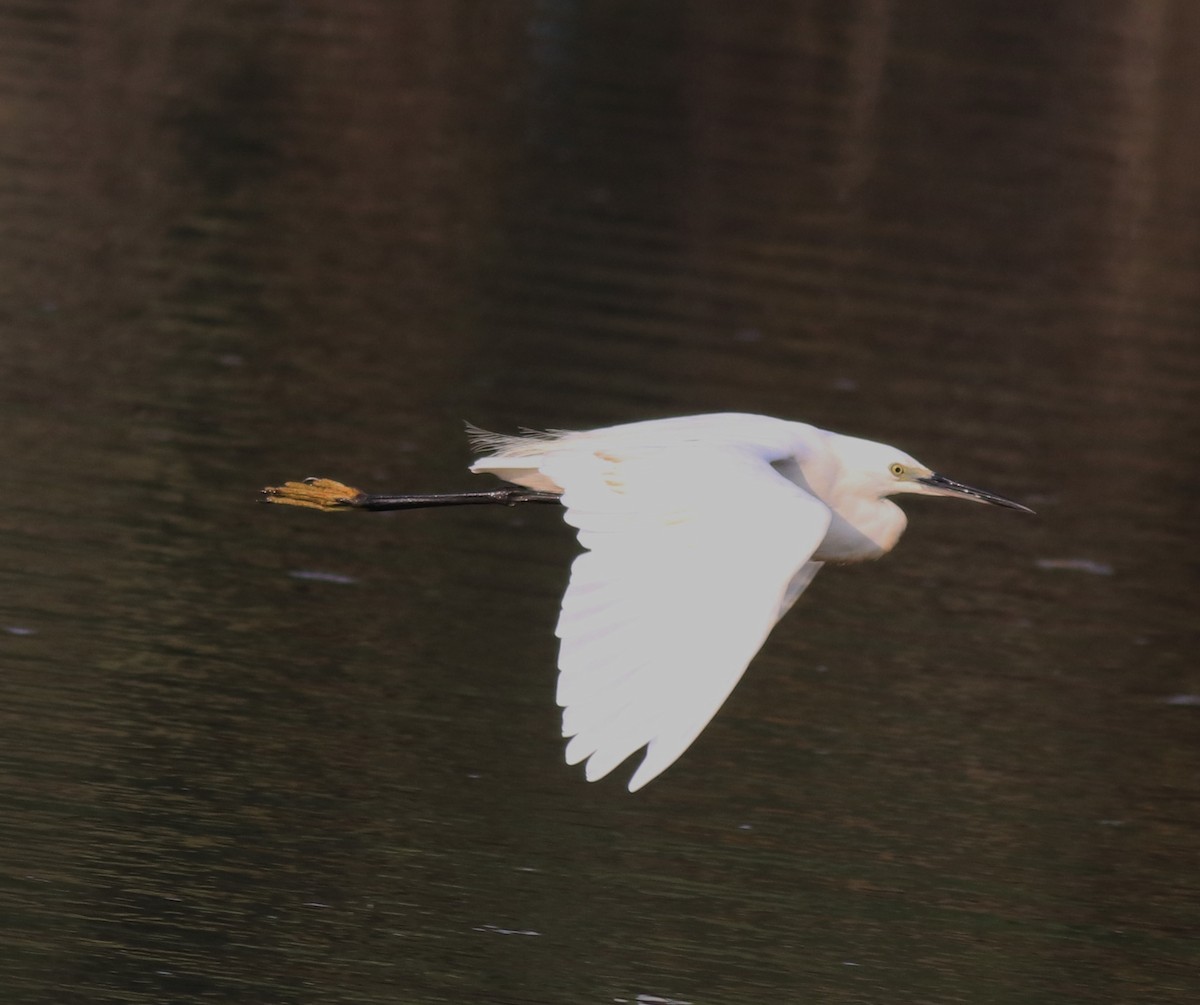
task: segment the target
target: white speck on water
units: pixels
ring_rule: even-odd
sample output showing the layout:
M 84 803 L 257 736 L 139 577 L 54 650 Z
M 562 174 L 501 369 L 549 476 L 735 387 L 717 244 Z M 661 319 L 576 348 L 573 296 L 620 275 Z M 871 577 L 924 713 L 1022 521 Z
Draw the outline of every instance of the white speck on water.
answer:
M 17 636 L 27 636 L 36 634 L 36 629 L 22 626 L 4 626 L 3 631 L 9 634 Z
M 1162 700 L 1166 704 L 1176 706 L 1200 706 L 1200 694 L 1188 693 L 1181 693 L 1166 697 Z
M 692 1005 L 692 1003 L 686 1001 L 653 995 L 643 994 L 638 994 L 634 1000 L 641 1005 Z
M 1035 565 L 1039 568 L 1045 570 L 1060 570 L 1084 572 L 1095 575 L 1110 576 L 1114 574 L 1114 568 L 1109 564 L 1081 558 L 1070 558 L 1050 559 L 1037 559 Z
M 358 580 L 353 577 L 337 573 L 315 570 L 292 570 L 287 574 L 292 578 L 308 581 L 314 581 L 331 583 L 343 585 L 355 584 Z
M 532 930 L 520 930 L 503 928 L 488 924 L 473 928 L 474 931 L 510 936 L 540 937 L 542 933 Z

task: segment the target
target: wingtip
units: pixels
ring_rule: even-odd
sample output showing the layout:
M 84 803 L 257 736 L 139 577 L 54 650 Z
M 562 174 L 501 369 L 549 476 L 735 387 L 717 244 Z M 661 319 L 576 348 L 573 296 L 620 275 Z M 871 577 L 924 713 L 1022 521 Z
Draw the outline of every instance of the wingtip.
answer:
M 650 764 L 650 757 L 648 753 L 630 779 L 627 786 L 629 793 L 637 792 L 660 774 L 668 765 L 655 767 Z

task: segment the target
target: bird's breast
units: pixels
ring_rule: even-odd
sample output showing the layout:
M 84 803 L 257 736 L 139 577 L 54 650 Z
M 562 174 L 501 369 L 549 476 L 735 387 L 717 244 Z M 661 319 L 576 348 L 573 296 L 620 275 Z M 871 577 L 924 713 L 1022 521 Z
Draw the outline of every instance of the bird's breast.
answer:
M 854 506 L 833 508 L 831 523 L 823 541 L 813 556 L 814 561 L 850 563 L 876 559 L 892 550 L 906 527 L 907 519 L 903 511 L 888 499 L 868 501 Z

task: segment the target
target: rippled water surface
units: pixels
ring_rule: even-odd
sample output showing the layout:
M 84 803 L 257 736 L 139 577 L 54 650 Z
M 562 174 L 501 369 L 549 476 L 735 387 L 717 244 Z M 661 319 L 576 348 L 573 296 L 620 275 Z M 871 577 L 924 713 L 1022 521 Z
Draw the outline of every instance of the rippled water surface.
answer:
M 0 7 L 0 411 L 5 490 L 0 542 L 0 981 L 10 1002 L 973 1003 L 1200 1001 L 1200 677 L 1195 599 L 1200 371 L 1200 8 L 1184 0 L 1043 4 L 476 2 L 450 0 L 119 4 L 43 0 Z M 253 505 L 259 486 L 315 472 L 381 490 L 467 487 L 462 424 L 568 428 L 723 409 L 780 415 L 897 443 L 949 475 L 1031 502 L 1040 516 L 916 499 L 901 548 L 877 566 L 823 572 L 692 751 L 641 794 L 624 792 L 628 768 L 593 786 L 563 764 L 554 697 L 554 619 L 575 541 L 550 508 L 333 516 Z

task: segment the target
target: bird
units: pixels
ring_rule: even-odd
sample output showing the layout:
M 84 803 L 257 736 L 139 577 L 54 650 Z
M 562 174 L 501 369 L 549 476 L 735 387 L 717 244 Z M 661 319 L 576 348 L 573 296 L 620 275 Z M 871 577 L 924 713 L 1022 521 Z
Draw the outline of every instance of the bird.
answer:
M 454 505 L 543 503 L 560 505 L 583 550 L 573 560 L 555 631 L 559 641 L 557 693 L 567 764 L 583 763 L 587 781 L 603 778 L 643 748 L 646 752 L 626 785 L 636 792 L 677 761 L 716 715 L 771 632 L 825 564 L 850 564 L 878 559 L 893 549 L 907 526 L 907 516 L 892 497 L 915 495 L 952 497 L 1033 513 L 1029 507 L 1005 497 L 950 480 L 896 447 L 788 420 L 753 414 L 721 413 L 646 420 L 583 431 L 554 430 L 501 434 L 466 425 L 477 458 L 468 470 L 507 482 L 501 489 L 437 494 L 369 494 L 329 479 L 312 478 L 262 490 L 264 501 L 324 509 L 385 510 Z

